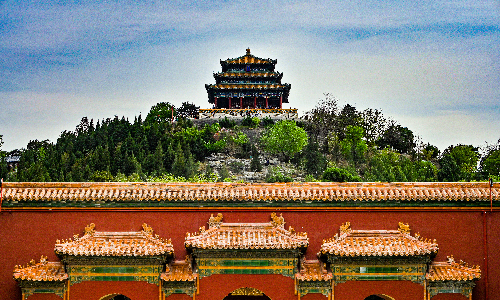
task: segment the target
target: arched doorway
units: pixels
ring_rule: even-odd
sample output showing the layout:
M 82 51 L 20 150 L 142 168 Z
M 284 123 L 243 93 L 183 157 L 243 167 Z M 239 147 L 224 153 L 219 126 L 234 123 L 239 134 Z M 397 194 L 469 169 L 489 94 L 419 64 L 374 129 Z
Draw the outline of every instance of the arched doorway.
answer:
M 249 287 L 244 287 L 235 290 L 227 295 L 223 300 L 272 300 L 267 296 L 261 291 L 257 289 Z
M 395 300 L 395 299 L 386 295 L 371 295 L 364 299 L 365 300 Z
M 99 299 L 100 300 L 131 300 L 131 299 L 123 295 L 119 294 L 109 294 L 111 295 L 107 295 Z

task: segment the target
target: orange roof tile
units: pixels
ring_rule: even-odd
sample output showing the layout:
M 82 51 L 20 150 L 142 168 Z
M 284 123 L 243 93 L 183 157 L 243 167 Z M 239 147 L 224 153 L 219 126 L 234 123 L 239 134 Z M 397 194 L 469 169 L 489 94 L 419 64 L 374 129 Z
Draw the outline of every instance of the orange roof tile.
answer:
M 187 234 L 185 244 L 186 248 L 217 249 L 293 249 L 304 248 L 308 246 L 308 238 L 306 233 L 297 233 L 290 227 L 288 231 L 284 227 L 285 222 L 282 216 L 278 217 L 274 212 L 271 216 L 273 221 L 266 223 L 222 223 L 222 214 L 219 213 L 217 217 L 212 216 L 209 221 L 209 227 L 206 231 L 204 226 L 200 228 L 200 233 Z
M 76 234 L 72 240 L 61 242 L 57 241 L 55 247 L 56 254 L 60 255 L 87 256 L 144 256 L 167 255 L 173 255 L 174 250 L 170 240 L 166 241 L 158 237 L 158 235 L 153 236 L 152 228 L 143 223 L 143 230 L 138 232 L 98 232 L 94 230 L 95 226 L 93 223 L 85 228 L 85 234 L 80 238 Z
M 300 272 L 295 275 L 297 280 L 306 281 L 327 281 L 332 279 L 332 273 L 327 271 L 325 266 L 323 262 L 316 260 L 305 260 L 304 258 L 301 262 Z
M 48 262 L 45 257 L 42 256 L 39 263 L 37 263 L 33 260 L 25 267 L 16 265 L 14 271 L 13 276 L 15 280 L 40 281 L 63 281 L 68 279 L 68 274 L 65 272 L 63 264 L 60 262 Z
M 73 183 L 55 182 L 8 182 L 3 184 L 4 202 L 15 201 L 79 201 L 83 202 L 100 201 L 125 201 L 129 202 L 156 201 L 184 201 L 188 200 L 205 201 L 217 200 L 222 201 L 296 201 L 300 200 L 321 201 L 363 201 L 367 202 L 388 201 L 485 201 L 489 202 L 490 190 L 487 182 L 433 183 L 329 183 L 198 183 L 115 183 L 77 182 Z M 500 184 L 495 183 L 491 191 L 493 201 L 500 201 Z
M 480 279 L 481 273 L 479 266 L 469 266 L 461 260 L 460 263 L 455 262 L 453 256 L 449 256 L 447 262 L 433 262 L 430 266 L 428 273 L 426 275 L 426 279 L 429 281 L 444 281 L 448 280 L 463 281 L 469 280 Z
M 165 281 L 193 281 L 197 279 L 198 274 L 194 273 L 191 266 L 191 262 L 189 258 L 184 261 L 175 261 L 166 266 L 166 271 L 161 274 L 161 279 Z
M 340 256 L 404 256 L 427 255 L 438 253 L 438 246 L 436 241 L 424 240 L 419 235 L 411 236 L 409 226 L 401 223 L 399 230 L 351 230 L 349 221 L 341 227 L 340 234 L 327 241 L 324 241 L 320 251 L 321 254 L 330 254 Z

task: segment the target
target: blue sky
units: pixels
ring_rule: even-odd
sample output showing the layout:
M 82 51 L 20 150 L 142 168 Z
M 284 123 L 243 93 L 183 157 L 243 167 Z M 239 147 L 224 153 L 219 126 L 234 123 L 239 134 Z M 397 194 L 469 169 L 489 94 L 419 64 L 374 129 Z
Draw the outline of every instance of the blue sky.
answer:
M 123 115 L 131 119 L 140 113 L 144 116 L 155 103 L 166 101 L 179 105 L 186 100 L 205 108 L 209 107 L 204 84 L 215 82 L 211 74 L 220 70 L 219 60 L 243 55 L 248 46 L 255 56 L 278 59 L 277 70 L 284 73 L 283 81 L 292 85 L 288 107 L 298 108 L 300 114 L 312 108 L 324 93 L 331 93 L 343 103 L 350 103 L 359 109 L 376 108 L 410 129 L 424 141 L 436 145 L 442 150 L 448 146 L 461 143 L 479 146 L 496 142 L 500 137 L 500 1 L 273 1 L 266 3 L 250 1 L 22 1 L 0 1 L 0 133 L 4 139 L 3 150 L 25 147 L 30 139 L 55 141 L 63 130 L 73 130 L 83 116 L 99 119 Z

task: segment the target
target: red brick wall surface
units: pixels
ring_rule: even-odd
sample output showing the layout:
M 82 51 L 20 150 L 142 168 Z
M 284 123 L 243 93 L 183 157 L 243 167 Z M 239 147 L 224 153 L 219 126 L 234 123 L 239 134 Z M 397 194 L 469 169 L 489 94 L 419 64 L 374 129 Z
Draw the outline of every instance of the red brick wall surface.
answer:
M 343 222 L 350 222 L 353 230 L 392 230 L 398 228 L 398 222 L 409 223 L 412 235 L 418 232 L 423 238 L 436 239 L 440 249 L 435 261 L 444 261 L 448 255 L 453 255 L 456 260 L 463 260 L 472 265 L 481 265 L 482 279 L 477 282 L 473 299 L 484 299 L 487 292 L 490 299 L 500 299 L 500 256 L 495 254 L 500 247 L 500 220 L 497 212 L 485 214 L 479 211 L 456 210 L 440 211 L 406 211 L 402 209 L 392 211 L 368 210 L 351 211 L 266 209 L 258 210 L 217 209 L 209 210 L 191 209 L 193 210 L 145 211 L 75 211 L 1 211 L 0 216 L 0 295 L 8 295 L 7 299 L 21 299 L 20 289 L 12 276 L 14 265 L 25 265 L 32 259 L 39 261 L 41 255 L 48 256 L 48 261 L 58 261 L 53 249 L 57 239 L 68 239 L 77 234 L 82 235 L 85 226 L 91 223 L 96 223 L 95 231 L 141 231 L 143 222 L 153 227 L 154 233 L 165 239 L 172 238 L 176 259 L 183 259 L 187 253 L 184 247 L 185 232 L 197 232 L 202 225 L 208 227 L 207 222 L 211 214 L 223 213 L 223 221 L 230 223 L 252 223 L 269 222 L 271 212 L 282 213 L 286 223 L 285 227 L 292 226 L 296 231 L 308 233 L 310 244 L 306 254 L 308 259 L 315 259 L 323 240 L 334 236 Z M 293 279 L 279 275 L 213 275 L 200 280 L 200 294 L 195 298 L 221 300 L 234 289 L 247 286 L 261 290 L 273 300 L 294 299 Z M 395 299 L 423 299 L 423 286 L 407 282 L 349 282 L 337 285 L 335 299 L 364 299 L 366 293 L 379 294 L 381 290 L 393 292 Z M 110 287 L 120 283 L 99 283 L 97 291 L 103 296 L 110 291 Z M 157 300 L 158 286 L 145 284 L 144 292 Z M 70 299 L 80 299 L 79 285 L 84 286 L 91 283 L 84 283 L 71 286 Z M 488 248 L 488 290 L 486 293 L 485 243 Z M 307 295 L 305 299 L 326 299 L 321 295 Z M 356 285 L 366 287 L 367 293 L 360 289 L 343 288 Z M 181 295 L 172 295 L 170 299 L 188 299 Z M 434 299 L 460 299 L 457 294 L 454 298 L 439 296 Z M 412 298 L 405 296 L 410 291 L 419 295 Z M 483 223 L 486 225 L 487 241 L 485 239 Z M 361 291 L 355 297 L 353 291 Z M 39 299 L 32 296 L 28 299 Z

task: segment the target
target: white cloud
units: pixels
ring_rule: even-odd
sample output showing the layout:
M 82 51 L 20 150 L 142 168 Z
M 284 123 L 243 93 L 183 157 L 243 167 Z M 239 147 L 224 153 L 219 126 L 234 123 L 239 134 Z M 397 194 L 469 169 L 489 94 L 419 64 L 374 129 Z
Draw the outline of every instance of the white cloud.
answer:
M 220 71 L 219 60 L 242 55 L 248 46 L 256 56 L 278 59 L 277 70 L 284 73 L 283 82 L 292 84 L 289 107 L 298 107 L 301 112 L 311 109 L 324 92 L 328 92 L 359 108 L 378 108 L 430 142 L 437 140 L 456 145 L 462 136 L 470 136 L 472 145 L 481 134 L 473 134 L 479 128 L 481 133 L 490 134 L 491 111 L 500 111 L 500 37 L 494 2 L 460 1 L 451 2 L 349 1 L 334 3 L 327 1 L 281 1 L 264 4 L 248 1 L 177 3 L 173 1 L 149 4 L 133 4 L 110 2 L 62 6 L 49 3 L 42 5 L 18 5 L 16 1 L 5 2 L 0 17 L 5 20 L 0 45 L 0 52 L 6 59 L 0 63 L 0 96 L 0 129 L 5 141 L 4 149 L 24 147 L 27 139 L 55 139 L 62 130 L 72 130 L 83 116 L 96 119 L 124 115 L 130 118 L 141 113 L 145 115 L 151 106 L 164 100 L 179 105 L 186 100 L 208 108 L 204 84 L 213 83 L 212 72 Z M 496 141 L 499 136 L 491 136 L 489 141 Z

